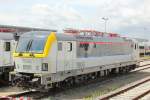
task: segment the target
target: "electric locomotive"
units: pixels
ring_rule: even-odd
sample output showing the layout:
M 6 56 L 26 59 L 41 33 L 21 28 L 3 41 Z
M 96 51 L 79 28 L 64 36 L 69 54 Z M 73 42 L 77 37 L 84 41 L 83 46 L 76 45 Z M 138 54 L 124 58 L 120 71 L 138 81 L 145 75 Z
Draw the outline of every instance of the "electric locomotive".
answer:
M 16 66 L 14 71 L 10 73 L 10 81 L 14 84 L 20 84 L 20 86 L 35 89 L 48 89 L 54 87 L 62 87 L 66 84 L 72 84 L 80 82 L 82 80 L 87 81 L 85 80 L 106 76 L 111 73 L 121 73 L 128 72 L 136 68 L 139 64 L 139 53 L 138 42 L 135 40 L 121 37 L 115 34 L 104 33 L 100 34 L 100 32 L 94 31 L 95 35 L 91 35 L 93 32 L 85 31 L 76 32 L 81 34 L 64 34 L 48 31 L 35 31 L 24 33 L 20 38 L 16 49 L 13 55 L 15 60 L 15 66 Z

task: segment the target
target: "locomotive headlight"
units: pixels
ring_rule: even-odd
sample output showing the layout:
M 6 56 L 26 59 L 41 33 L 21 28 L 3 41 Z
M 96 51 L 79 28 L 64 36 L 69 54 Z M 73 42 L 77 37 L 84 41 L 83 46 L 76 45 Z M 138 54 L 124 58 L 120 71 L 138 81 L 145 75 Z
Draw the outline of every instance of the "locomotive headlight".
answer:
M 42 71 L 48 71 L 48 63 L 42 63 Z

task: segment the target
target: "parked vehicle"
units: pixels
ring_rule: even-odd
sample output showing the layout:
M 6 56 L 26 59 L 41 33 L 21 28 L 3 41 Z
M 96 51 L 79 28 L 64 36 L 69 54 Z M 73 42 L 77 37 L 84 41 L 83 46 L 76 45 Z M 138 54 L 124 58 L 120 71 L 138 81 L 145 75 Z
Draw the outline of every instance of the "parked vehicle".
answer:
M 88 35 L 82 34 L 74 35 L 57 33 L 55 32 L 36 31 L 30 32 L 25 33 L 21 36 L 18 44 L 14 54 L 16 67 L 14 71 L 10 73 L 10 80 L 14 84 L 24 87 L 35 89 L 48 89 L 54 87 L 62 87 L 66 84 L 72 84 L 77 83 L 82 80 L 86 81 L 91 78 L 101 77 L 102 76 L 106 76 L 111 73 L 119 73 L 128 72 L 134 69 L 138 66 L 139 62 L 139 51 L 138 44 L 137 40 L 124 38 L 117 35 L 109 34 L 99 35 L 95 35 L 91 36 L 89 33 Z

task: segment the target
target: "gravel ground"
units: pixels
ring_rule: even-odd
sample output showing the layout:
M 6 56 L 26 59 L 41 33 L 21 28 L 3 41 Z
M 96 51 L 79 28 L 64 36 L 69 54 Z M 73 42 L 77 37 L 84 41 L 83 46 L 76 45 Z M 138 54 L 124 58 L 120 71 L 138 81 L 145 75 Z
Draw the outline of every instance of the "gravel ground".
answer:
M 120 76 L 114 77 L 110 79 L 106 79 L 108 80 L 98 82 L 83 86 L 71 89 L 68 89 L 60 92 L 56 94 L 49 94 L 49 97 L 44 98 L 41 100 L 67 100 L 78 99 L 78 100 L 80 99 L 91 100 L 96 98 L 97 97 L 102 95 L 119 88 L 128 84 L 136 81 L 146 77 L 149 76 L 150 76 L 150 69 L 146 69 L 148 70 L 144 70 L 139 72 L 131 73 Z M 18 87 L 0 87 L 0 96 L 5 94 L 9 94 L 13 92 L 13 93 L 18 91 L 22 91 L 23 90 L 16 88 Z

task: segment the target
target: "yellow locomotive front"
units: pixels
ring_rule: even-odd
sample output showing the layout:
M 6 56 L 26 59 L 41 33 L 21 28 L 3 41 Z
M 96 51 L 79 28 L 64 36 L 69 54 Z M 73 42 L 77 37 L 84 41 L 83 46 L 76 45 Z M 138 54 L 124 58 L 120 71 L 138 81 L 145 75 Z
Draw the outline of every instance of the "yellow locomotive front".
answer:
M 41 85 L 47 84 L 43 78 L 44 78 L 44 75 L 46 75 L 50 73 L 50 65 L 48 60 L 47 59 L 49 56 L 49 51 L 53 43 L 55 42 L 56 38 L 54 34 L 54 32 L 43 32 L 45 31 L 39 32 L 40 31 L 36 32 L 30 32 L 23 34 L 20 38 L 16 49 L 14 54 L 13 54 L 15 61 L 15 70 L 12 72 L 10 72 L 10 82 L 11 80 L 12 84 L 16 84 L 15 85 L 19 83 L 19 85 L 29 87 L 39 87 L 41 83 Z

